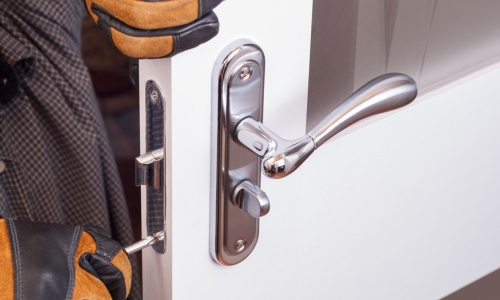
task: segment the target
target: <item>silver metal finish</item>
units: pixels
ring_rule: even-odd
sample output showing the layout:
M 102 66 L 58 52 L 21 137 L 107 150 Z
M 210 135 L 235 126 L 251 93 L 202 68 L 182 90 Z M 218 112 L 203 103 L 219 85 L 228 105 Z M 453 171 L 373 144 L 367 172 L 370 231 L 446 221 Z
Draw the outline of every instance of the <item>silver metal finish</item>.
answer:
M 164 232 L 163 231 L 151 236 L 149 236 L 124 248 L 124 249 L 128 254 L 132 254 L 139 251 L 144 249 L 150 246 L 156 245 L 160 242 L 164 240 L 165 236 Z
M 243 251 L 246 246 L 246 241 L 243 239 L 241 239 L 237 241 L 236 246 L 235 246 L 238 251 Z
M 232 199 L 233 203 L 253 217 L 258 218 L 264 216 L 269 212 L 270 208 L 270 202 L 266 194 L 259 187 L 249 180 L 245 180 L 236 186 L 233 192 Z
M 153 187 L 154 189 L 158 189 L 162 187 L 163 177 L 163 158 L 164 152 L 162 148 L 147 153 L 136 158 L 135 161 L 136 186 L 144 185 Z
M 136 158 L 136 185 L 146 185 L 146 205 L 147 209 L 146 213 L 147 233 L 148 236 L 154 236 L 161 232 L 165 232 L 166 216 L 166 196 L 164 180 L 164 160 L 165 152 L 164 148 L 165 144 L 164 128 L 165 124 L 164 105 L 165 98 L 160 87 L 153 81 L 147 81 L 145 90 L 146 96 L 146 101 L 145 105 L 146 109 L 146 149 L 147 153 Z M 152 245 L 153 249 L 159 253 L 165 253 L 165 241 L 162 240 Z
M 282 139 L 261 123 L 251 118 L 247 118 L 240 122 L 234 133 L 234 137 L 236 141 L 250 150 L 260 157 L 263 157 L 263 171 L 266 176 L 272 178 L 281 178 L 291 173 L 299 167 L 313 152 L 315 148 L 314 142 L 311 137 L 307 135 L 299 139 L 290 141 Z
M 245 66 L 245 67 L 241 69 L 240 76 L 241 79 L 246 79 L 250 77 L 253 70 L 250 66 Z
M 396 73 L 391 73 L 377 77 L 366 84 L 348 98 L 305 136 L 293 141 L 284 140 L 275 134 L 261 123 L 250 117 L 243 119 L 238 125 L 234 132 L 235 140 L 262 158 L 262 170 L 267 177 L 276 179 L 284 177 L 292 173 L 319 147 L 336 134 L 353 124 L 367 117 L 399 108 L 410 103 L 416 98 L 418 91 L 415 81 L 407 75 Z
M 259 228 L 259 220 L 248 213 L 263 215 L 269 210 L 268 199 L 256 189 L 260 186 L 261 163 L 260 158 L 235 142 L 232 135 L 238 122 L 248 116 L 262 122 L 262 110 L 264 75 L 264 55 L 260 48 L 248 40 L 239 40 L 226 47 L 219 56 L 214 66 L 213 73 L 212 115 L 211 184 L 212 188 L 211 193 L 210 251 L 214 260 L 223 265 L 233 265 L 241 262 L 251 253 L 257 243 Z M 237 206 L 233 201 L 233 194 L 238 185 L 241 191 L 236 197 Z M 260 214 L 251 208 L 256 202 L 261 208 Z M 239 186 L 243 181 L 250 183 Z
M 414 80 L 410 77 L 406 75 L 397 73 L 388 73 L 380 76 L 372 80 L 360 88 L 340 105 L 321 122 L 308 133 L 313 139 L 317 148 L 339 132 L 351 125 L 367 117 L 377 114 L 400 108 L 412 102 L 416 97 L 418 93 L 418 89 Z
M 153 89 L 150 92 L 150 99 L 153 104 L 158 105 L 159 97 L 157 90 Z
M 417 87 L 413 79 L 403 74 L 393 73 L 380 76 L 367 83 L 346 100 L 306 135 L 296 140 L 284 140 L 262 124 L 264 69 L 264 56 L 260 48 L 248 41 L 237 41 L 226 48 L 219 57 L 214 67 L 213 77 L 213 107 L 212 134 L 211 187 L 211 243 L 210 247 L 212 258 L 223 265 L 234 265 L 246 258 L 256 245 L 258 234 L 259 218 L 267 214 L 270 208 L 268 196 L 260 189 L 260 170 L 269 178 L 282 178 L 292 173 L 319 147 L 332 137 L 349 126 L 369 116 L 399 108 L 412 102 L 417 97 Z

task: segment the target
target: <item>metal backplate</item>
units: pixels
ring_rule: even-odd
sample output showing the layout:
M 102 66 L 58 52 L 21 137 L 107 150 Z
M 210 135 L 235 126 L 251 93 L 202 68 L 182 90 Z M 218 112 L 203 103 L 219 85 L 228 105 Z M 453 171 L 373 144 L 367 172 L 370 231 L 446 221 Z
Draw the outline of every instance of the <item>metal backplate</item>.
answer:
M 146 151 L 151 152 L 155 150 L 159 151 L 163 151 L 163 158 L 165 154 L 164 143 L 165 136 L 164 131 L 165 118 L 164 111 L 164 104 L 165 98 L 160 87 L 154 81 L 150 80 L 146 83 L 146 137 Z M 154 180 L 160 183 L 155 186 L 147 185 L 146 201 L 147 205 L 147 235 L 152 236 L 160 232 L 165 231 L 165 217 L 166 197 L 164 180 L 164 176 L 160 176 L 159 180 Z M 166 238 L 151 247 L 160 254 L 165 252 L 165 246 Z M 163 174 L 163 168 L 162 167 L 157 174 Z M 163 162 L 158 165 L 162 166 Z
M 236 185 L 245 180 L 250 180 L 259 186 L 261 173 L 260 158 L 250 151 L 236 143 L 232 137 L 235 127 L 239 121 L 248 116 L 262 123 L 263 107 L 264 67 L 265 59 L 262 50 L 250 41 L 246 40 L 239 40 L 226 47 L 219 56 L 214 66 L 212 80 L 212 119 L 211 180 L 211 224 L 210 249 L 213 259 L 222 265 L 234 265 L 239 263 L 249 256 L 257 243 L 259 231 L 259 219 L 253 217 L 235 205 L 231 200 L 231 196 Z

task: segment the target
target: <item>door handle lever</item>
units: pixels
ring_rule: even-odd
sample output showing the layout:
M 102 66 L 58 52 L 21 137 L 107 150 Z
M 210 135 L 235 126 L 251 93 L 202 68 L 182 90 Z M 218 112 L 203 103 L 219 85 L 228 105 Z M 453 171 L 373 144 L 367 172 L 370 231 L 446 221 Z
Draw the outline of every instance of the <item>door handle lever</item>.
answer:
M 285 140 L 263 125 L 265 58 L 264 53 L 259 46 L 248 40 L 238 40 L 225 47 L 214 64 L 212 80 L 211 179 L 210 234 L 210 252 L 215 261 L 225 265 L 235 265 L 244 260 L 254 249 L 258 239 L 261 217 L 269 212 L 269 199 L 260 188 L 262 173 L 269 178 L 283 178 L 294 172 L 312 153 L 329 139 L 351 125 L 370 116 L 399 108 L 412 102 L 417 97 L 417 87 L 414 80 L 407 75 L 395 73 L 382 75 L 370 81 L 354 93 L 307 134 L 295 140 Z
M 234 131 L 233 139 L 239 144 L 244 146 L 262 158 L 262 171 L 266 177 L 277 179 L 285 177 L 292 173 L 318 148 L 333 136 L 355 123 L 370 116 L 399 108 L 410 103 L 416 98 L 418 91 L 415 81 L 407 75 L 396 73 L 388 73 L 380 76 L 370 81 L 355 92 L 306 135 L 296 140 L 286 140 L 279 137 L 264 125 L 250 117 L 241 120 Z

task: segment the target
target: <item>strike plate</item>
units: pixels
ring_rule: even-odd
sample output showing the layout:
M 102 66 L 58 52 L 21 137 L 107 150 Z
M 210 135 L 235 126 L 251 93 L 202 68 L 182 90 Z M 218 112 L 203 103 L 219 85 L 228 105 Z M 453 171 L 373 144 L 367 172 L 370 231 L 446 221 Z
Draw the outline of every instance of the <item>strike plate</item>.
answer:
M 261 159 L 256 155 L 233 140 L 233 133 L 237 123 L 244 118 L 249 116 L 262 123 L 263 109 L 264 71 L 265 58 L 261 49 L 249 40 L 237 40 L 224 49 L 219 56 L 213 68 L 212 83 L 212 123 L 211 146 L 211 200 L 210 249 L 211 255 L 216 262 L 225 265 L 234 265 L 239 263 L 249 256 L 257 243 L 259 231 L 259 219 L 253 217 L 233 203 L 231 199 L 235 187 L 240 183 L 246 180 L 250 180 L 260 187 Z

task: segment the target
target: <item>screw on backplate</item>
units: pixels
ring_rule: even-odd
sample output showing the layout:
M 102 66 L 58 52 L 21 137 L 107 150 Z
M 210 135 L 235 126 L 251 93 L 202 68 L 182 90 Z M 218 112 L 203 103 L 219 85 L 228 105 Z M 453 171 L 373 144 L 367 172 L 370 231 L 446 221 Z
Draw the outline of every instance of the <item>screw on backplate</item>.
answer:
M 235 246 L 237 250 L 241 250 L 240 251 L 244 249 L 246 245 L 246 241 L 244 239 L 240 239 L 236 242 L 236 246 Z
M 158 105 L 159 103 L 159 96 L 158 92 L 154 89 L 151 89 L 150 92 L 150 98 L 153 105 Z
M 252 68 L 248 66 L 247 66 L 243 68 L 242 67 L 240 74 L 240 78 L 243 79 L 247 79 L 251 76 L 252 72 Z

